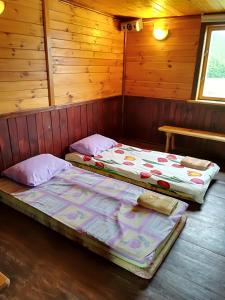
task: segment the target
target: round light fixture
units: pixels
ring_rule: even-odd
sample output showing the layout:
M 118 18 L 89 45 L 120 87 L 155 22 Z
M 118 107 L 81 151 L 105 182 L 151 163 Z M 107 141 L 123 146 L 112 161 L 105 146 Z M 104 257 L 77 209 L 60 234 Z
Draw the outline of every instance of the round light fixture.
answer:
M 159 40 L 163 40 L 167 37 L 169 32 L 167 24 L 160 22 L 156 22 L 154 25 L 153 31 L 153 35 L 155 39 Z
M 1 15 L 4 11 L 5 7 L 5 5 L 4 1 L 0 1 L 0 13 Z

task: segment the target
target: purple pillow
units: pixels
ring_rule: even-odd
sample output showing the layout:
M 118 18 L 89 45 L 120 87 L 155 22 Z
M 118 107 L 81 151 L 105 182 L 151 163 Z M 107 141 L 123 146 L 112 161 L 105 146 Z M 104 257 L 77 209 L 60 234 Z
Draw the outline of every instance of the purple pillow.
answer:
M 3 171 L 2 174 L 3 175 L 18 182 L 28 186 L 36 186 L 45 182 L 49 180 L 61 171 L 70 167 L 72 163 L 69 163 L 62 159 L 56 157 L 50 154 L 41 154 L 23 161 Z
M 85 155 L 95 156 L 99 154 L 103 151 L 111 148 L 117 144 L 118 143 L 114 140 L 103 136 L 99 134 L 95 134 L 80 140 L 70 145 L 69 149 L 71 153 L 72 152 L 76 151 L 78 152 Z

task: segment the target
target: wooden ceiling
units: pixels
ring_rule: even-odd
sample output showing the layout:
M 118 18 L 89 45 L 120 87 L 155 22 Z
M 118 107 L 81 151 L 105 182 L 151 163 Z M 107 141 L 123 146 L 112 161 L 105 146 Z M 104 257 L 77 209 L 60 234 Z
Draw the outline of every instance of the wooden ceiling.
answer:
M 77 4 L 99 11 L 112 15 L 117 16 L 129 17 L 146 18 L 166 17 L 175 16 L 194 15 L 204 13 L 208 13 L 225 12 L 225 0 L 66 0 L 66 2 Z

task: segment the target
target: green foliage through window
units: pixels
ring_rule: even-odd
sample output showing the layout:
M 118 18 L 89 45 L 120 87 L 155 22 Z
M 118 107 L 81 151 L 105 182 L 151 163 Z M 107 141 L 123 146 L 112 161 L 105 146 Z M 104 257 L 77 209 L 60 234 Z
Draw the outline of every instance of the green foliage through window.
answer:
M 213 31 L 211 35 L 210 48 L 208 60 L 207 77 L 208 78 L 225 78 L 225 31 L 223 30 L 217 30 Z
M 211 57 L 210 62 L 209 60 L 208 67 L 207 78 L 225 78 L 225 64 L 215 57 Z

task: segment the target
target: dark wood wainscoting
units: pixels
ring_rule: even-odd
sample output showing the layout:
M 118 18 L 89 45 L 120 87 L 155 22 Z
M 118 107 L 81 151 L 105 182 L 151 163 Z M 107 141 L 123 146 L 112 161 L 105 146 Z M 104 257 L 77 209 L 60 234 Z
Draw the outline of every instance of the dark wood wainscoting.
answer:
M 41 153 L 50 153 L 60 157 L 64 155 L 69 145 L 73 142 L 79 139 L 94 133 L 100 133 L 113 138 L 121 138 L 122 134 L 122 100 L 121 96 L 106 98 L 108 99 L 95 100 L 83 103 L 75 104 L 59 107 L 51 107 L 47 109 L 2 115 L 0 118 L 0 171 L 20 161 Z
M 159 145 L 165 145 L 165 134 L 158 132 L 158 127 L 165 124 L 189 128 L 220 132 L 225 132 L 225 107 L 217 106 L 212 106 L 204 104 L 195 104 L 180 100 L 171 100 L 155 99 L 144 97 L 125 96 L 125 114 L 124 118 L 125 128 L 125 138 L 132 139 Z M 187 153 L 201 157 L 208 157 L 215 160 L 224 161 L 225 157 L 225 144 L 217 142 L 209 141 L 187 137 L 176 136 L 176 149 L 183 153 Z

